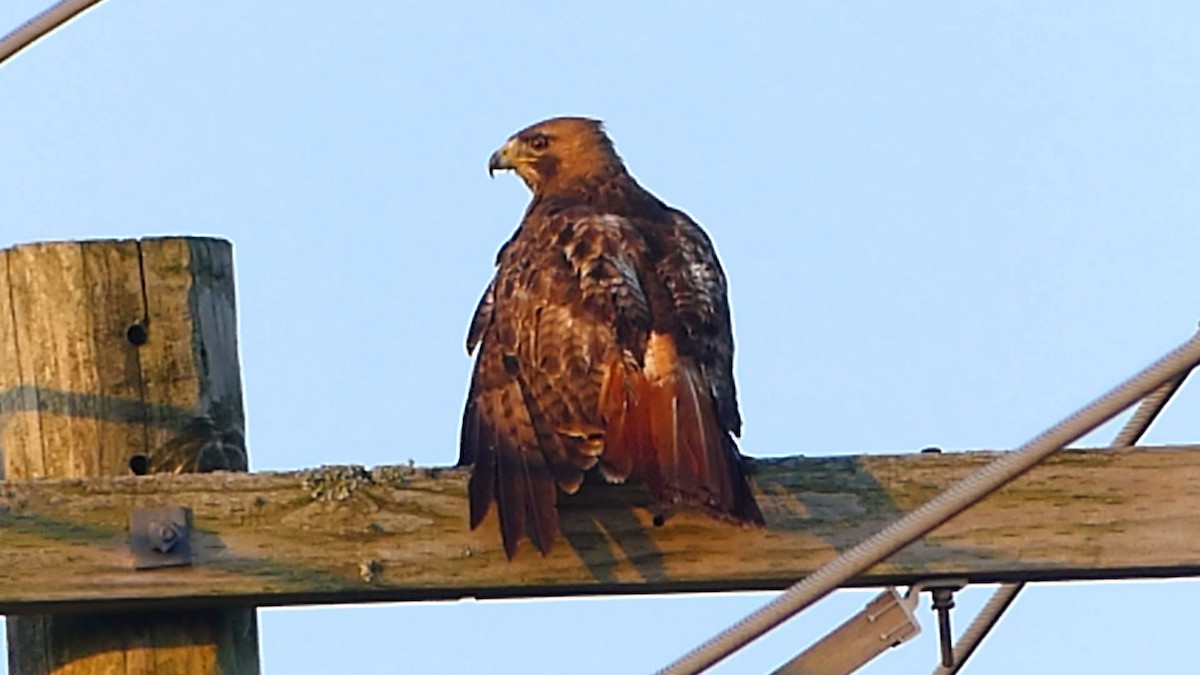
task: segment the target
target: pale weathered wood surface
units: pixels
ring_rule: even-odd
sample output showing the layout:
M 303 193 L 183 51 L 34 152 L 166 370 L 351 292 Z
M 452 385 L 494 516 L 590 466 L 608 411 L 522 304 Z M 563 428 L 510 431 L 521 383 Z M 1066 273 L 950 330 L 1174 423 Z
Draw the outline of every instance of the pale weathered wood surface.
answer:
M 38 243 L 0 250 L 0 465 L 8 479 L 128 474 L 131 457 L 143 456 L 150 471 L 186 471 L 194 469 L 204 447 L 221 457 L 243 419 L 237 355 L 231 245 L 220 239 L 174 237 L 139 240 Z M 15 617 L 8 621 L 10 671 L 17 673 L 250 673 L 258 670 L 255 610 L 232 608 L 218 611 Z M 0 530 L 0 547 L 21 546 L 22 534 Z M 232 461 L 221 465 L 245 469 L 244 449 L 238 448 Z M 208 428 L 192 423 L 199 416 L 216 420 Z M 144 329 L 144 340 L 130 337 L 133 326 Z M 198 428 L 207 430 L 204 439 L 184 432 Z
M 765 530 L 739 529 L 690 513 L 677 514 L 655 528 L 634 487 L 589 486 L 563 503 L 565 538 L 546 559 L 524 544 L 515 562 L 505 561 L 493 515 L 477 532 L 467 531 L 464 471 L 385 466 L 371 471 L 350 467 L 280 473 L 132 477 L 7 483 L 0 487 L 0 610 L 9 613 L 95 607 L 314 603 L 782 588 L 993 458 L 995 453 L 914 454 L 910 455 L 772 459 L 757 462 L 753 480 L 769 525 Z M 936 576 L 960 576 L 975 581 L 1117 578 L 1200 575 L 1200 446 L 1064 452 L 855 581 L 856 585 L 904 584 Z M 194 508 L 196 567 L 136 572 L 130 568 L 124 523 L 131 508 L 179 503 Z

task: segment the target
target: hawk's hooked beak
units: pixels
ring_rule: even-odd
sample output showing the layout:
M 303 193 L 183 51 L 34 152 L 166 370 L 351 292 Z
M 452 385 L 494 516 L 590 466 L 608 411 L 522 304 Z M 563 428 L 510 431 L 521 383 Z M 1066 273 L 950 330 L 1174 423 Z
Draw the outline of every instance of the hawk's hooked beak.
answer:
M 492 154 L 489 159 L 488 166 L 489 177 L 493 177 L 495 172 L 499 170 L 512 170 L 516 168 L 511 156 L 514 141 L 510 140 L 503 146 Z

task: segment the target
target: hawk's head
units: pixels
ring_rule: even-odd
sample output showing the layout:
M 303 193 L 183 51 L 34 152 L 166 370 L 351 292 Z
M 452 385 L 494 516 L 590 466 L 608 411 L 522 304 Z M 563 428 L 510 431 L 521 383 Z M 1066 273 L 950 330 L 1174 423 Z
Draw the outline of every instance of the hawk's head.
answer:
M 534 124 L 516 133 L 490 157 L 488 167 L 489 175 L 498 170 L 514 170 L 535 194 L 543 194 L 571 184 L 581 179 L 596 178 L 624 172 L 624 167 L 600 121 L 581 117 L 557 117 Z

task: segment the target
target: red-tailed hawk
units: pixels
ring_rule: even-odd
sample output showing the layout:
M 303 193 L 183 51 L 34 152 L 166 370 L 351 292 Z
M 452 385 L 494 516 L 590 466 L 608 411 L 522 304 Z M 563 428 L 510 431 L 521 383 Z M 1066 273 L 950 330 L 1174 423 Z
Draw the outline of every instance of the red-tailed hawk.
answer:
M 742 459 L 732 437 L 742 428 L 733 376 L 733 343 L 725 277 L 709 238 L 691 218 L 644 190 L 627 171 L 598 120 L 564 116 L 538 123 L 515 134 L 489 159 L 489 171 L 514 170 L 534 193 L 519 228 L 497 254 L 497 269 L 476 310 L 466 341 L 469 354 L 479 347 L 463 418 L 459 465 L 473 465 L 469 487 L 471 528 L 481 523 L 493 501 L 497 504 L 505 551 L 510 559 L 525 536 L 545 555 L 558 534 L 557 490 L 573 494 L 594 465 L 610 482 L 636 477 L 663 510 L 680 503 L 698 506 L 718 518 L 760 526 L 764 520 L 748 486 Z

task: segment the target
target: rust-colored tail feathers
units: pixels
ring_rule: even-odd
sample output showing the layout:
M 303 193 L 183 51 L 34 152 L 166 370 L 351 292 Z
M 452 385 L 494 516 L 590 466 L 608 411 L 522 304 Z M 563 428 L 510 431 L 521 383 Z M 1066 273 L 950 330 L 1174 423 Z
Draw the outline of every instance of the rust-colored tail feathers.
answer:
M 647 350 L 644 370 L 634 370 L 623 364 L 613 365 L 601 396 L 603 414 L 608 421 L 605 452 L 600 465 L 609 480 L 622 480 L 632 472 L 644 482 L 653 499 L 664 509 L 681 503 L 698 507 L 716 517 L 742 524 L 761 525 L 765 522 L 750 490 L 741 456 L 729 432 L 720 425 L 710 391 L 694 361 L 679 356 L 669 335 L 653 334 Z
M 484 519 L 493 501 L 497 504 L 505 552 L 511 560 L 521 539 L 528 537 L 543 555 L 549 552 L 560 529 L 556 506 L 558 489 L 570 493 L 579 488 L 584 470 L 599 462 L 600 471 L 611 481 L 622 481 L 632 474 L 644 483 L 654 501 L 664 510 L 683 504 L 699 507 L 717 518 L 742 524 L 763 525 L 763 517 L 749 488 L 741 456 L 728 431 L 718 421 L 712 395 L 696 363 L 677 354 L 669 336 L 652 335 L 642 369 L 620 360 L 609 365 L 599 395 L 600 415 L 605 423 L 602 430 L 582 426 L 554 427 L 532 395 L 530 383 L 520 377 L 502 387 L 476 393 L 464 412 L 461 465 L 474 464 L 469 486 L 470 524 L 473 529 Z

